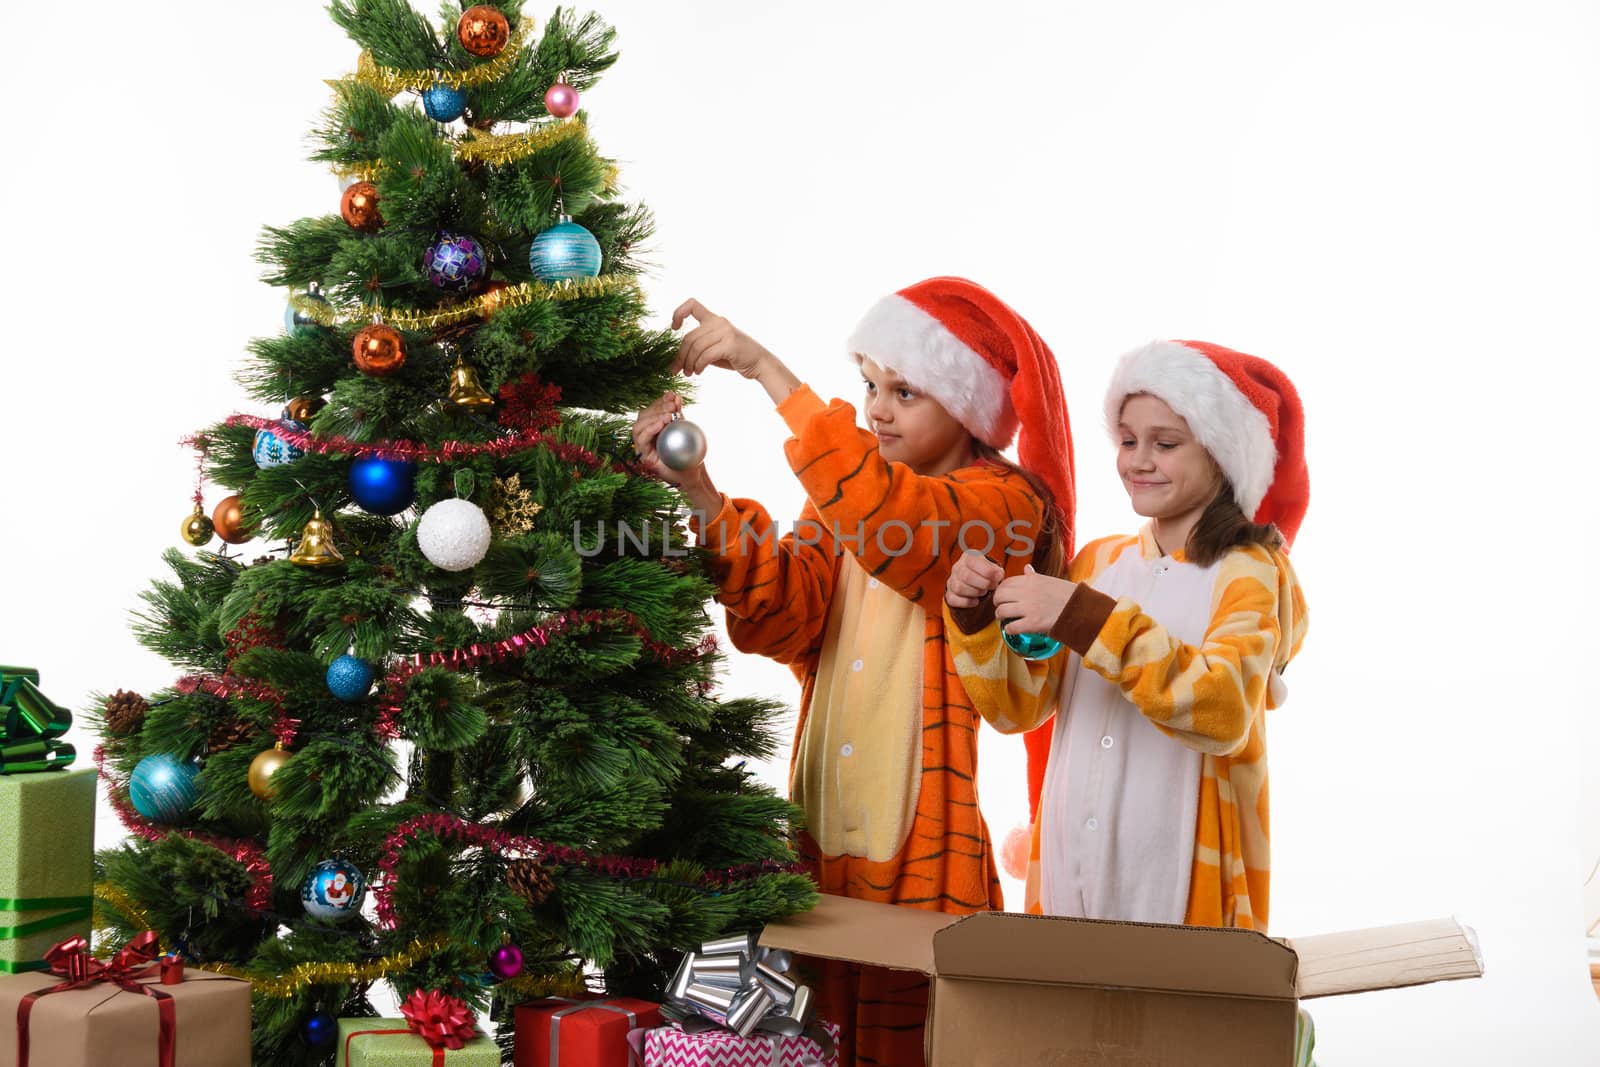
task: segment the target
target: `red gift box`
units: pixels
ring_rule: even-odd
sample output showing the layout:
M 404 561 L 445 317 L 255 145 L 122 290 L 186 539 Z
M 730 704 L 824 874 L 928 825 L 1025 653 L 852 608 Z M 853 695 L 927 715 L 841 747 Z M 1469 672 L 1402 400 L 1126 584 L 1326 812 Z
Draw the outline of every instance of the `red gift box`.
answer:
M 514 1014 L 514 1067 L 630 1067 L 630 1050 L 625 1036 L 633 1029 L 660 1026 L 659 1004 L 632 998 L 608 998 L 590 995 L 577 998 L 545 998 L 517 1005 Z

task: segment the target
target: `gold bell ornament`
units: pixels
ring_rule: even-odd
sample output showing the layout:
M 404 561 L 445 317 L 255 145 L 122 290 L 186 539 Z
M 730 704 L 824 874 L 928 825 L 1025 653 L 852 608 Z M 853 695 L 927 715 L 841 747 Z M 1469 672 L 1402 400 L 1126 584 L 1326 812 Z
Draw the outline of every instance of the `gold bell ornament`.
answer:
M 451 372 L 448 400 L 476 414 L 491 409 L 494 405 L 494 398 L 482 388 L 474 368 L 466 364 L 459 355 Z
M 204 512 L 202 505 L 197 503 L 194 507 L 193 513 L 184 520 L 180 529 L 181 535 L 188 544 L 198 547 L 206 544 L 212 537 L 214 530 L 213 522 Z
M 247 773 L 249 787 L 254 795 L 263 800 L 270 799 L 274 793 L 272 782 L 273 775 L 292 758 L 292 754 L 285 750 L 280 742 L 272 748 L 263 750 L 252 760 Z
M 346 562 L 333 543 L 333 530 L 331 524 L 325 520 L 318 509 L 312 519 L 304 526 L 301 539 L 289 558 L 291 563 L 301 566 L 316 568 L 325 568 L 341 566 Z

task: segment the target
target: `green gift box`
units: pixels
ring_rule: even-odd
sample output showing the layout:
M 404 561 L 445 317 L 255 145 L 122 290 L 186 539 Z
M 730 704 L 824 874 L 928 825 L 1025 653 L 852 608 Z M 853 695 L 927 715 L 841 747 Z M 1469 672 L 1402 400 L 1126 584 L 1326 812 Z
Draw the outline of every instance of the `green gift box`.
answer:
M 487 1036 L 481 1035 L 460 1049 L 435 1049 L 409 1028 L 405 1018 L 361 1018 L 343 1017 L 338 1020 L 338 1039 L 336 1067 L 469 1067 L 501 1067 L 500 1047 Z
M 0 972 L 10 973 L 41 968 L 44 952 L 57 942 L 76 935 L 88 936 L 91 927 L 96 771 L 89 768 L 0 776 Z

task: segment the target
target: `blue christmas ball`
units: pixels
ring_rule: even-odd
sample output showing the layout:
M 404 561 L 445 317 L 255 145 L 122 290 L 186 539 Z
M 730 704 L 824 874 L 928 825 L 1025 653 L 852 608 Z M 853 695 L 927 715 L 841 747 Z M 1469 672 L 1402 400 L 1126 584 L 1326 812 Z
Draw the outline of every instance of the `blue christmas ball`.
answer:
M 129 797 L 136 811 L 145 818 L 157 823 L 176 824 L 187 820 L 198 797 L 198 766 L 191 761 L 181 760 L 171 754 L 155 754 L 143 758 L 135 767 L 129 781 Z
M 425 251 L 423 265 L 430 282 L 437 288 L 452 292 L 466 290 L 488 273 L 488 257 L 481 244 L 469 235 L 445 232 Z
M 264 469 L 291 463 L 304 456 L 304 450 L 290 444 L 270 428 L 263 428 L 257 432 L 254 440 L 252 455 L 258 467 Z M 305 432 L 307 428 L 304 424 L 291 419 L 281 419 L 279 425 L 283 428 L 296 431 Z
M 338 1027 L 336 1018 L 328 1011 L 316 1011 L 306 1019 L 302 1026 L 302 1038 L 309 1047 L 316 1049 L 325 1048 L 332 1044 L 337 1037 Z
M 467 102 L 467 94 L 464 90 L 451 88 L 442 84 L 437 84 L 425 90 L 421 94 L 424 110 L 428 117 L 438 122 L 449 122 L 461 117 L 465 111 Z
M 1003 640 L 1006 646 L 1022 658 L 1030 660 L 1042 660 L 1055 655 L 1063 647 L 1060 642 L 1046 635 L 1029 633 L 1019 634 L 1003 632 Z
M 304 330 L 320 328 L 322 324 L 312 315 L 305 311 L 298 310 L 295 305 L 295 301 L 312 305 L 317 310 L 326 310 L 330 303 L 314 284 L 304 294 L 297 294 L 296 298 L 287 305 L 285 313 L 285 325 L 287 333 L 294 335 Z
M 365 897 L 367 886 L 361 871 L 351 863 L 341 860 L 324 860 L 317 864 L 303 882 L 301 888 L 301 900 L 306 913 L 314 918 L 337 922 L 343 922 L 358 914 Z
M 355 656 L 346 653 L 333 661 L 328 668 L 325 677 L 328 688 L 338 699 L 348 702 L 355 702 L 364 699 L 370 690 L 374 677 L 374 671 L 370 664 Z
M 529 256 L 530 268 L 537 279 L 547 282 L 595 277 L 599 274 L 602 262 L 602 254 L 597 240 L 589 231 L 564 216 L 557 224 L 541 232 L 533 241 Z
M 409 507 L 414 501 L 415 464 L 409 461 L 384 459 L 373 456 L 358 458 L 351 463 L 349 482 L 353 498 L 358 505 L 369 513 L 387 516 L 395 515 Z

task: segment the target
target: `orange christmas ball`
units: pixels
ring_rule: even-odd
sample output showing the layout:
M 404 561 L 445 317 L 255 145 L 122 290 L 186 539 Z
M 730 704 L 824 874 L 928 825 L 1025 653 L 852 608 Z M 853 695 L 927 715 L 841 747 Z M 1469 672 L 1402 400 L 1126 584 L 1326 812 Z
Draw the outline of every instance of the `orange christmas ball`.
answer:
M 510 38 L 510 28 L 506 16 L 494 7 L 487 5 L 477 5 L 465 11 L 458 22 L 457 35 L 462 47 L 472 55 L 485 58 L 497 55 L 505 48 Z
M 254 531 L 244 520 L 239 495 L 230 495 L 219 502 L 212 514 L 212 520 L 216 534 L 224 541 L 230 544 L 243 544 L 253 539 Z
M 402 335 L 394 328 L 381 324 L 374 324 L 364 328 L 355 335 L 353 342 L 353 359 L 359 370 L 374 376 L 384 376 L 397 372 L 406 362 L 406 349 Z
M 340 214 L 344 221 L 355 230 L 366 232 L 376 231 L 384 224 L 379 211 L 379 194 L 375 185 L 367 181 L 359 181 L 349 186 L 341 197 Z
M 316 413 L 325 406 L 326 402 L 321 396 L 303 396 L 292 399 L 286 407 L 285 412 L 290 419 L 303 423 L 309 423 Z

